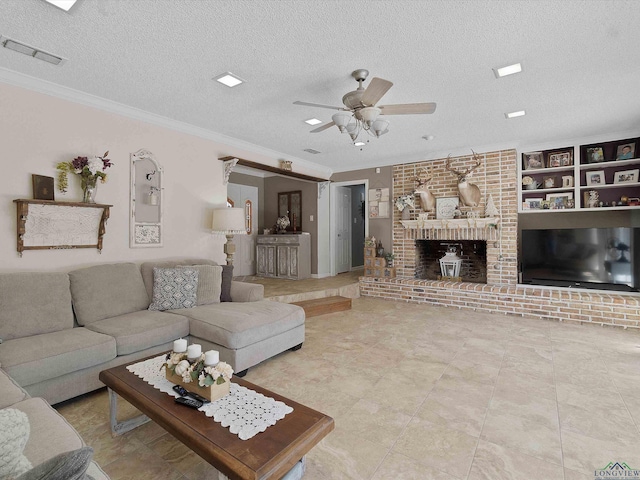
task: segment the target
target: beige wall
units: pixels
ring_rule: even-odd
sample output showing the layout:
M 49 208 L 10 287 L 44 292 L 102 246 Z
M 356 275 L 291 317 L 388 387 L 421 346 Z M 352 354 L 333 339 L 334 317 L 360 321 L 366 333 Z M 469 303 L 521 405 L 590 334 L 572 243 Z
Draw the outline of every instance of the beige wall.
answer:
M 298 190 L 302 191 L 302 220 L 301 224 L 303 232 L 308 232 L 311 236 L 311 274 L 318 274 L 318 233 L 317 228 L 318 190 L 317 183 L 313 182 L 306 182 L 284 177 L 274 176 L 265 178 L 264 185 L 264 216 L 265 228 L 270 228 L 274 226 L 278 216 L 278 193 L 283 192 L 297 191 Z M 309 218 L 313 214 L 313 221 Z
M 106 262 L 141 261 L 148 259 L 185 256 L 200 256 L 224 263 L 223 245 L 224 237 L 210 235 L 212 209 L 226 204 L 226 187 L 222 181 L 223 169 L 218 157 L 232 155 L 267 164 L 277 164 L 276 159 L 148 123 L 18 87 L 0 83 L 0 133 L 0 157 L 2 164 L 0 183 L 0 271 L 69 270 L 77 267 Z M 20 198 L 32 198 L 31 175 L 36 174 L 55 177 L 55 164 L 79 156 L 102 155 L 106 150 L 110 151 L 109 157 L 115 165 L 108 170 L 108 182 L 98 186 L 97 201 L 113 205 L 106 229 L 102 254 L 92 249 L 26 251 L 20 259 L 16 250 L 16 207 L 12 200 Z M 143 148 L 150 150 L 164 169 L 164 247 L 129 249 L 129 154 Z M 81 200 L 80 181 L 74 176 L 69 180 L 70 190 L 64 195 L 56 191 L 56 201 L 77 201 Z
M 393 184 L 393 176 L 392 178 L 393 167 L 388 166 L 386 167 L 380 167 L 380 173 L 377 173 L 375 168 L 356 170 L 345 172 L 334 173 L 331 177 L 331 182 L 341 182 L 357 180 L 369 180 L 369 189 L 376 188 L 389 188 L 392 193 Z M 369 236 L 374 236 L 381 241 L 385 250 L 391 251 L 392 243 L 392 232 L 393 218 L 369 218 Z

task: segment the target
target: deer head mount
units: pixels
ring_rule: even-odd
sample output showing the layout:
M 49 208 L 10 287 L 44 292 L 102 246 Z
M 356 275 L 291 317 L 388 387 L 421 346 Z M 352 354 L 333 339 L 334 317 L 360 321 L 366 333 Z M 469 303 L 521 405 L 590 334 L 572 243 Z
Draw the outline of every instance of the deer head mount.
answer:
M 455 174 L 458 178 L 458 188 L 459 196 L 464 206 L 476 207 L 480 203 L 481 197 L 480 188 L 474 184 L 468 183 L 467 177 L 482 164 L 482 161 L 478 155 L 472 150 L 473 156 L 475 163 L 464 171 L 455 169 L 450 166 L 451 162 L 450 154 L 447 158 L 446 165 L 446 169 Z
M 419 176 L 415 178 L 417 185 L 414 195 L 418 197 L 422 209 L 427 212 L 434 212 L 436 200 L 434 195 L 430 192 L 428 184 L 432 179 L 433 177 L 430 172 L 427 172 L 424 168 L 419 172 Z

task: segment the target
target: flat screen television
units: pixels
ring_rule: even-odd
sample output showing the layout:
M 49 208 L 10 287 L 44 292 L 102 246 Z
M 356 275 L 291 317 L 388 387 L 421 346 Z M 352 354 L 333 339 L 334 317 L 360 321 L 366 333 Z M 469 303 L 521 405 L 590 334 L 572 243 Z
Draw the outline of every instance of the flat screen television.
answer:
M 526 284 L 636 292 L 640 291 L 640 228 L 617 227 L 612 228 L 542 229 L 530 229 L 521 231 L 520 257 L 521 261 L 521 283 Z

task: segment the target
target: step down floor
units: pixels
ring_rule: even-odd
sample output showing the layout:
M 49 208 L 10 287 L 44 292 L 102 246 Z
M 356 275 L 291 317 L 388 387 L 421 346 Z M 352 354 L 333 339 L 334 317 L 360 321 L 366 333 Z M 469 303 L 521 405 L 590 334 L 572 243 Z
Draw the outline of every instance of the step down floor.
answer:
M 326 297 L 296 302 L 292 302 L 292 304 L 302 307 L 305 311 L 306 318 L 347 310 L 350 310 L 352 306 L 352 299 L 340 296 L 329 296 L 331 297 Z

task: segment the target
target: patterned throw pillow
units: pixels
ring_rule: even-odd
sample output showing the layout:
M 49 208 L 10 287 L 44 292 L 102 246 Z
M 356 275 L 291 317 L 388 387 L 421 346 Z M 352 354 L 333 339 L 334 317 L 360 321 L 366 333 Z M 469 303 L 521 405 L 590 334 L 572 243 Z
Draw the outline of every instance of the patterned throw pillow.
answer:
M 60 454 L 44 462 L 16 478 L 18 480 L 94 480 L 92 476 L 85 474 L 91 462 L 93 455 L 93 449 L 90 447 L 84 447 L 80 449 Z
M 154 267 L 153 300 L 148 310 L 168 310 L 195 307 L 197 303 L 198 271 L 192 268 L 160 268 Z
M 11 408 L 0 409 L 0 478 L 15 478 L 26 471 L 32 468 L 32 466 L 28 459 L 23 455 L 23 451 L 28 440 L 30 432 L 30 427 L 28 418 L 26 414 L 19 410 Z

